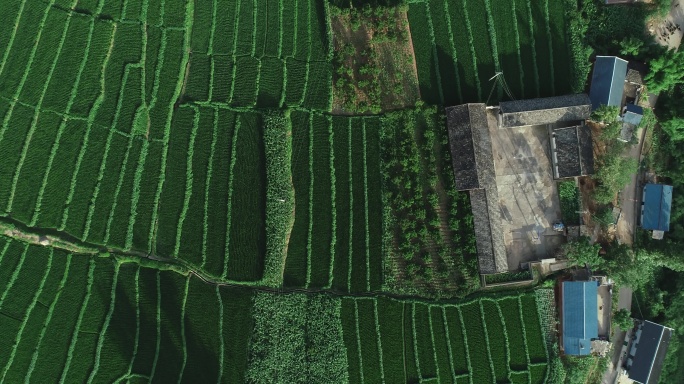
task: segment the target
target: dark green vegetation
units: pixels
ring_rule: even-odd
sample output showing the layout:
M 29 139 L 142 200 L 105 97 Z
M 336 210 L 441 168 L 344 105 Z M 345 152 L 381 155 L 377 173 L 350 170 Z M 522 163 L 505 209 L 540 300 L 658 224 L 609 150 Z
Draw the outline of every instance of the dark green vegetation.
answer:
M 268 293 L 258 293 L 255 297 L 253 310 L 254 328 L 250 343 L 249 369 L 247 373 L 247 381 L 254 383 L 321 383 L 328 382 L 341 383 L 348 382 L 347 361 L 344 348 L 340 318 L 340 300 L 322 295 L 309 296 L 300 294 L 292 294 L 276 295 Z
M 427 0 L 419 2 L 410 2 L 408 14 L 418 72 L 421 96 L 427 103 L 449 105 L 478 101 L 483 102 L 510 98 L 503 95 L 503 87 L 497 85 L 497 93 L 489 95 L 495 84 L 489 80 L 498 71 L 503 71 L 506 84 L 516 99 L 551 96 L 568 93 L 573 89 L 571 72 L 576 70 L 572 64 L 572 53 L 565 14 L 567 3 L 562 1 L 496 0 Z
M 558 190 L 560 202 L 561 213 L 563 221 L 566 225 L 580 225 L 580 192 L 574 180 L 570 180 L 568 181 L 564 181 L 558 182 Z
M 529 269 L 524 271 L 518 271 L 506 272 L 498 274 L 490 275 L 485 275 L 485 280 L 487 284 L 505 283 L 512 282 L 531 280 L 534 278 L 533 274 Z
M 349 367 L 349 378 L 351 382 L 415 382 L 431 380 L 442 383 L 484 382 L 503 381 L 519 376 L 532 375 L 532 383 L 545 383 L 547 372 L 547 353 L 540 326 L 534 295 L 523 295 L 521 302 L 516 295 L 495 299 L 482 299 L 458 305 L 438 305 L 382 298 L 342 298 L 341 317 Z
M 296 204 L 294 225 L 290 236 L 284 277 L 286 285 L 325 288 L 356 292 L 380 289 L 382 278 L 382 206 L 379 146 L 379 119 L 375 117 L 363 118 L 332 117 L 321 114 L 296 111 L 292 113 L 292 170 Z
M 389 287 L 402 292 L 432 295 L 465 295 L 478 287 L 476 254 L 470 210 L 467 194 L 455 191 L 447 133 L 442 116 L 434 108 L 394 112 L 385 116 L 382 125 L 382 160 L 386 186 L 385 199 L 389 213 L 386 217 L 386 244 L 390 247 L 385 261 L 390 272 L 386 282 Z
M 250 315 L 253 292 L 244 288 L 214 287 L 196 278 L 176 273 L 141 267 L 133 263 L 124 263 L 109 255 L 93 258 L 14 241 L 3 237 L 0 241 L 0 263 L 3 272 L 0 301 L 0 342 L 4 352 L 0 358 L 1 381 L 14 382 L 48 377 L 67 382 L 112 382 L 118 379 L 160 382 L 183 380 L 207 382 L 244 382 L 248 360 L 247 346 L 253 323 Z
M 506 1 L 383 2 L 380 8 L 336 1 L 337 11 L 358 31 L 374 33 L 365 48 L 334 57 L 333 12 L 326 0 L 10 0 L 0 2 L 4 22 L 0 27 L 0 223 L 14 239 L 0 238 L 0 382 L 48 378 L 65 382 L 393 382 L 544 381 L 549 361 L 541 335 L 536 305 L 514 297 L 464 304 L 388 299 L 380 291 L 428 297 L 463 297 L 479 287 L 468 195 L 454 191 L 443 113 L 436 107 L 424 108 L 415 90 L 419 81 L 424 102 L 435 104 L 485 100 L 487 73 L 503 66 L 516 95 L 546 95 L 563 92 L 569 85 L 551 69 L 570 62 L 557 3 L 520 2 L 514 18 L 504 18 Z M 350 61 L 357 66 L 352 81 L 367 95 L 346 112 L 333 107 L 333 75 L 347 76 L 333 66 Z M 408 106 L 412 108 L 383 115 L 337 116 L 334 112 L 375 113 Z M 511 344 L 515 337 L 526 358 L 516 362 Z M 505 301 L 512 311 L 504 313 L 498 305 Z M 549 43 L 535 49 L 533 39 Z M 281 293 L 304 288 L 308 293 Z
M 542 383 L 547 374 L 547 353 L 534 294 L 477 300 L 460 304 L 427 303 L 378 297 L 361 298 L 300 294 L 255 293 L 250 288 L 216 287 L 190 275 L 144 267 L 116 255 L 86 256 L 0 237 L 0 293 L 0 340 L 4 353 L 0 358 L 2 381 L 14 382 L 40 377 L 61 378 L 68 382 L 131 380 L 158 382 L 174 381 L 284 383 L 353 382 L 402 382 L 433 378 L 443 382 L 501 379 L 527 374 L 533 375 L 534 383 Z

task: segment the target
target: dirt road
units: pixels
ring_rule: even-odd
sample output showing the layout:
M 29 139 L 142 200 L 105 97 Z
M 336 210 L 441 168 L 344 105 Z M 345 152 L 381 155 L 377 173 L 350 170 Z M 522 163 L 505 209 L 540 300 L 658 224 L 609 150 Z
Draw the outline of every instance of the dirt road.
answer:
M 621 192 L 620 205 L 622 212 L 621 216 L 617 224 L 617 236 L 619 242 L 629 245 L 633 245 L 635 230 L 637 223 L 637 215 L 640 215 L 640 208 L 641 195 L 640 191 L 641 187 L 640 183 L 642 171 L 641 170 L 636 174 L 632 176 L 630 182 Z M 626 155 L 640 162 L 646 130 L 640 127 L 636 133 L 638 139 L 638 143 L 626 149 Z

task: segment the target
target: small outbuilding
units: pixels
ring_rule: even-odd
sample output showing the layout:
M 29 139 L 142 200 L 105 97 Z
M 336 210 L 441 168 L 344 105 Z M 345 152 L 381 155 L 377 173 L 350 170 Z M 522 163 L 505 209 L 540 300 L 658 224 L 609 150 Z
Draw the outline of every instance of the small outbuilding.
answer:
M 561 283 L 561 298 L 562 302 L 561 311 L 562 345 L 561 347 L 565 355 L 584 356 L 591 354 L 591 341 L 598 338 L 598 285 L 596 281 L 565 281 Z
M 624 110 L 624 112 L 621 118 L 622 122 L 622 126 L 620 134 L 618 140 L 625 142 L 629 142 L 633 137 L 634 133 L 637 129 L 643 117 L 643 108 L 637 105 L 631 104 L 627 104 Z
M 637 326 L 629 352 L 626 367 L 630 379 L 637 383 L 644 384 L 658 384 L 660 375 L 670 340 L 672 336 L 673 329 L 648 321 L 644 321 Z
M 645 230 L 649 230 L 666 232 L 669 231 L 669 227 L 673 187 L 668 185 L 658 184 L 646 184 L 643 189 L 641 212 L 641 227 Z
M 597 56 L 594 64 L 589 97 L 591 101 L 592 110 L 597 110 L 601 105 L 621 107 L 622 102 L 625 82 L 627 74 L 628 61 L 614 56 Z
M 507 128 L 553 124 L 561 122 L 582 121 L 590 117 L 591 111 L 591 102 L 589 98 L 586 94 L 572 94 L 572 95 L 501 102 L 499 106 L 498 124 L 499 128 Z

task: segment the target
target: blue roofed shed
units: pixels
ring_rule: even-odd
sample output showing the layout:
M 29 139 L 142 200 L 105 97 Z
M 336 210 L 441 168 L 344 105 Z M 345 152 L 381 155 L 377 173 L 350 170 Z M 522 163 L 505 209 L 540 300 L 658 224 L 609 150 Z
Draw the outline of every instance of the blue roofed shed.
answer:
M 598 286 L 596 281 L 566 281 L 562 283 L 562 332 L 563 350 L 566 355 L 571 355 L 582 356 L 589 355 L 591 351 L 591 340 L 598 338 L 598 303 L 597 296 Z
M 673 187 L 668 185 L 656 184 L 646 184 L 643 189 L 642 205 L 641 210 L 641 227 L 646 230 L 669 231 L 669 226 Z
M 590 98 L 592 105 L 593 111 L 602 105 L 613 106 L 621 106 L 624 89 L 624 83 L 626 78 L 628 61 L 614 56 L 597 56 L 596 60 L 594 64 L 592 79 L 590 87 Z
M 640 123 L 643 117 L 643 110 L 640 106 L 632 104 L 628 104 L 622 117 L 622 122 L 623 122 L 620 135 L 618 139 L 624 142 L 628 142 L 632 139 L 633 135 Z

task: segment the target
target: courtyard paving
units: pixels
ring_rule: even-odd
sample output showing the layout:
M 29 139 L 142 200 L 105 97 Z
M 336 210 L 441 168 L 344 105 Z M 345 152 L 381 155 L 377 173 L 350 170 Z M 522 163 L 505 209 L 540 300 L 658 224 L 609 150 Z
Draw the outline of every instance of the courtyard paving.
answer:
M 494 159 L 496 179 L 496 185 L 509 270 L 519 269 L 520 263 L 552 257 L 556 249 L 565 241 L 565 237 L 552 229 L 553 223 L 561 219 L 561 214 L 556 181 L 553 179 L 548 131 L 546 126 L 539 126 L 519 128 L 498 128 L 496 120 L 496 109 L 488 109 L 488 122 L 492 143 L 492 152 Z

